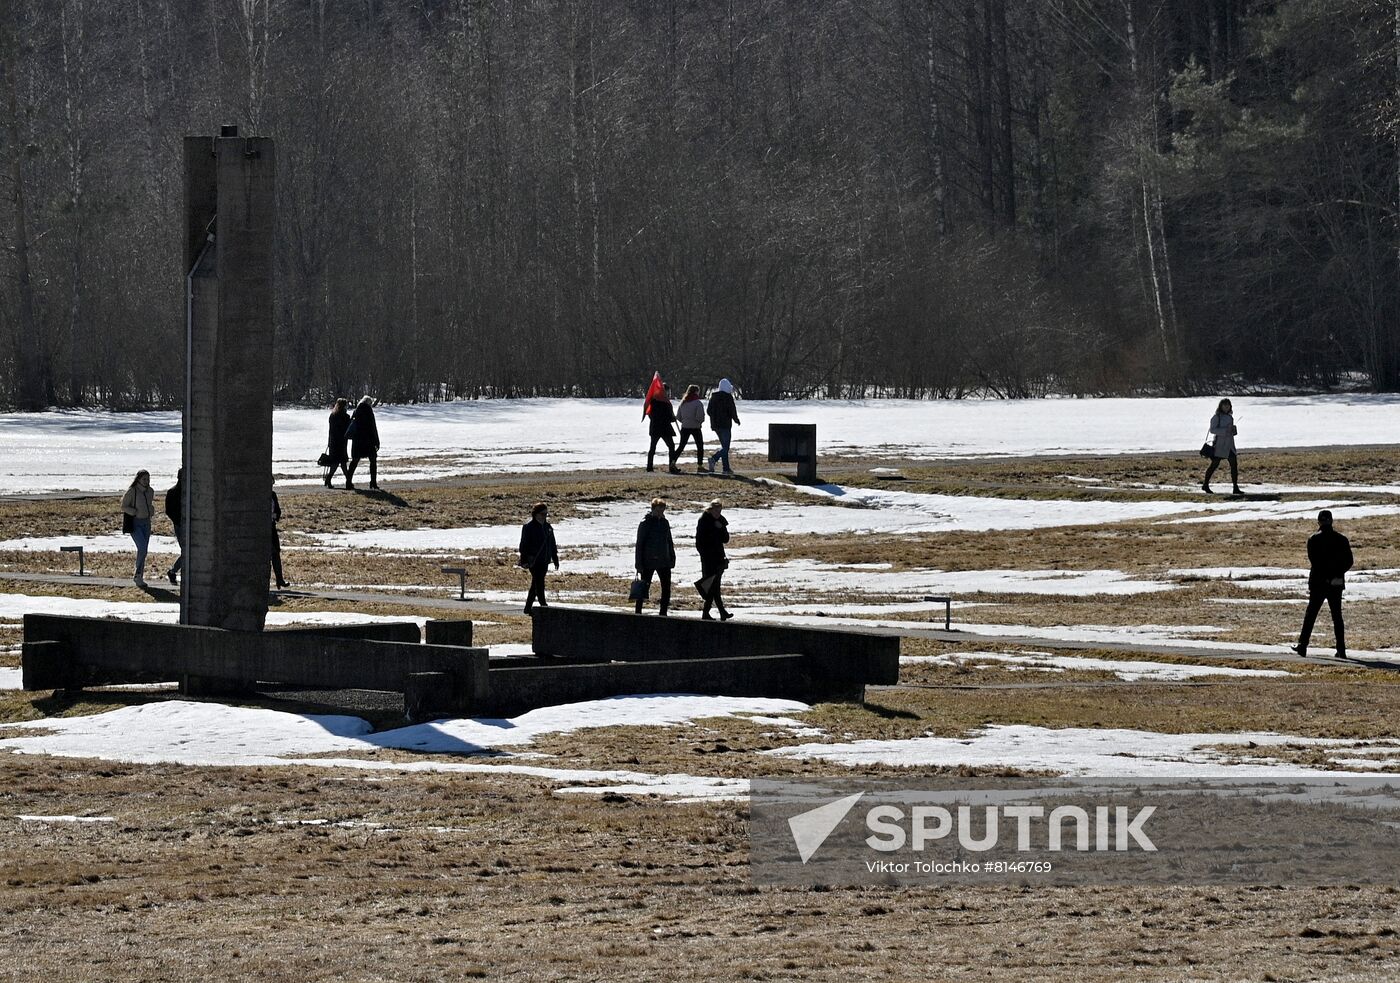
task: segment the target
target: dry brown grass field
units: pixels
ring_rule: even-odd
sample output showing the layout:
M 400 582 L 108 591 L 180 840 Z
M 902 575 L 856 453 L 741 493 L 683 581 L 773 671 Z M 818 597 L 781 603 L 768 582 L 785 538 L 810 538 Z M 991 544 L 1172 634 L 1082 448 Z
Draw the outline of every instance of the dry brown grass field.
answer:
M 1011 887 L 791 889 L 755 886 L 750 876 L 745 802 L 680 803 L 645 794 L 562 794 L 559 784 L 523 775 L 307 767 L 197 767 L 9 754 L 0 759 L 0 977 L 19 980 L 672 980 L 1376 980 L 1400 978 L 1399 894 L 1391 887 Z M 1102 669 L 1041 673 L 976 659 L 906 664 L 898 687 L 870 688 L 863 705 L 818 705 L 800 719 L 835 741 L 966 735 L 987 724 L 1136 729 L 1170 733 L 1253 731 L 1368 740 L 1400 737 L 1400 673 L 1345 664 L 1275 664 L 1244 658 L 1211 666 L 1288 669 L 1289 676 L 1127 682 Z M 768 560 L 887 561 L 896 569 L 1116 570 L 1173 584 L 1173 591 L 1127 595 L 973 594 L 959 597 L 958 622 L 1043 626 L 1216 626 L 1223 642 L 1281 645 L 1296 629 L 1303 605 L 1219 604 L 1220 599 L 1291 599 L 1226 581 L 1172 579 L 1169 570 L 1224 566 L 1301 568 L 1310 521 L 1180 524 L 1138 521 L 1021 532 L 953 532 L 912 536 L 753 536 L 736 529 L 733 546 L 772 546 Z M 481 480 L 397 488 L 385 474 L 386 496 L 283 488 L 288 574 L 295 583 L 409 585 L 446 598 L 440 557 L 316 549 L 307 533 L 517 523 L 541 497 L 559 520 L 590 504 L 668 496 L 681 512 L 717 493 L 746 508 L 809 499 L 785 488 L 682 476 L 623 474 L 522 482 Z M 762 753 L 813 739 L 743 718 L 721 717 L 673 727 L 608 727 L 546 735 L 525 749 L 550 766 L 726 777 L 851 775 L 844 766 Z M 905 491 L 1079 500 L 1199 499 L 1197 460 L 1171 457 L 903 463 Z M 1244 481 L 1388 485 L 1400 471 L 1400 449 L 1258 454 L 1245 459 Z M 114 533 L 110 500 L 0 501 L 6 538 Z M 0 737 L 19 721 L 89 714 L 171 697 L 167 693 L 112 689 L 75 695 L 0 691 Z M 1400 518 L 1384 515 L 1343 522 L 1361 569 L 1400 568 Z M 1348 604 L 1353 649 L 1400 645 L 1400 602 L 1384 600 Z M 278 609 L 441 616 L 406 597 L 375 605 L 284 596 Z M 525 592 L 509 551 L 475 551 L 473 590 Z M 553 589 L 623 604 L 624 580 L 602 574 L 570 575 L 567 542 Z M 135 601 L 151 599 L 133 587 L 6 583 L 5 591 Z M 74 560 L 57 552 L 0 552 L 0 572 L 71 572 Z M 528 618 L 491 613 L 476 634 L 481 644 L 529 641 Z M 939 656 L 993 646 L 905 638 L 904 655 Z M 1335 768 L 1324 747 L 1268 748 L 1270 758 Z M 92 573 L 128 576 L 128 554 L 92 554 Z M 871 766 L 870 774 L 978 774 L 973 768 Z M 18 630 L 0 625 L 0 667 L 18 664 Z M 826 476 L 848 484 L 876 483 L 861 461 Z M 805 592 L 805 603 L 837 605 L 856 596 L 845 589 Z M 1086 650 L 1075 655 L 1181 663 L 1190 659 Z M 39 822 L 18 816 L 103 816 L 111 822 Z M 766 602 L 760 591 L 734 591 L 735 610 Z M 425 760 L 405 751 L 363 754 L 387 763 Z M 1357 493 L 1346 501 L 1395 502 L 1395 496 Z M 1326 615 L 1314 644 L 1327 651 Z M 1241 761 L 1263 751 L 1231 748 Z

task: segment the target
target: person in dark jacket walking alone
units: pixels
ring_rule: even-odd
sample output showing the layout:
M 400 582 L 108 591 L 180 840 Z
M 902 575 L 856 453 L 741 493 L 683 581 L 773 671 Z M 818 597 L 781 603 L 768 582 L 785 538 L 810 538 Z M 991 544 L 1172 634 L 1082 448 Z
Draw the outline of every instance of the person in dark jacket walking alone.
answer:
M 671 572 L 675 565 L 676 557 L 671 529 L 665 515 L 667 504 L 662 498 L 654 498 L 651 504 L 651 510 L 639 526 L 635 549 L 635 564 L 641 580 L 649 587 L 654 573 L 661 584 L 661 594 L 659 612 L 663 617 L 668 614 L 671 586 Z M 643 600 L 638 599 L 635 604 L 635 613 L 642 614 Z
M 733 394 L 733 385 L 727 377 L 719 381 L 717 389 L 710 397 L 707 412 L 711 428 L 715 433 L 720 445 L 720 449 L 709 457 L 708 470 L 713 473 L 716 460 L 723 460 L 723 474 L 732 474 L 729 455 L 732 427 L 741 423 Z
M 1350 570 L 1354 562 L 1349 540 L 1333 529 L 1333 517 L 1330 510 L 1322 510 L 1318 516 L 1319 530 L 1308 539 L 1307 548 L 1310 565 L 1308 582 L 1309 596 L 1298 645 L 1293 650 L 1305 658 L 1316 619 L 1324 600 L 1328 605 L 1333 621 L 1336 644 L 1336 658 L 1346 659 L 1345 628 L 1341 605 L 1345 582 L 1345 573 Z
M 695 446 L 697 465 L 697 473 L 704 470 L 704 453 L 702 427 L 705 417 L 705 405 L 700 394 L 699 386 L 690 384 L 677 412 L 677 417 L 681 427 L 679 444 L 676 453 L 677 460 L 684 452 L 688 441 L 693 439 Z
M 722 513 L 722 500 L 716 499 L 711 501 L 698 520 L 695 537 L 696 547 L 700 557 L 702 570 L 701 578 L 698 583 L 704 602 L 702 620 L 714 620 L 710 613 L 712 606 L 717 606 L 721 620 L 728 621 L 733 615 L 726 610 L 721 595 L 721 581 L 723 573 L 728 565 L 725 546 L 729 539 L 727 520 Z
M 167 572 L 167 578 L 172 585 L 178 584 L 177 576 L 183 568 L 184 562 L 185 539 L 183 521 L 183 481 L 184 471 L 181 467 L 177 472 L 177 478 L 175 484 L 167 490 L 164 501 L 164 510 L 172 525 L 175 537 L 180 548 L 180 555 Z
M 557 547 L 552 526 L 547 522 L 547 505 L 539 501 L 533 506 L 530 521 L 523 525 L 519 549 L 520 553 L 519 565 L 531 572 L 531 582 L 524 608 L 525 613 L 530 614 L 535 600 L 543 607 L 548 606 L 545 594 L 545 578 L 548 566 L 552 562 L 557 572 L 559 565 Z
M 377 490 L 377 455 L 380 445 L 372 398 L 365 394 L 351 416 L 351 422 L 346 432 L 351 442 L 351 460 L 347 474 L 347 489 L 353 489 L 353 477 L 361 459 L 368 457 L 370 466 L 370 488 Z
M 352 488 L 350 472 L 348 465 L 349 458 L 346 434 L 351 422 L 347 400 L 342 397 L 335 400 L 328 420 L 328 442 L 327 453 L 330 459 L 329 467 L 323 478 L 326 487 L 331 487 L 333 477 L 337 468 L 345 475 L 346 488 Z
M 678 455 L 674 440 L 674 424 L 676 417 L 669 395 L 669 387 L 663 387 L 662 391 L 651 399 L 648 404 L 650 444 L 647 459 L 647 472 L 654 471 L 654 458 L 658 441 L 664 441 L 669 451 L 669 472 L 680 473 L 676 463 Z
M 282 513 L 277 494 L 274 489 L 271 493 L 270 509 L 271 521 L 271 568 L 275 578 L 276 587 L 280 589 L 288 587 L 290 583 L 284 578 L 280 550 L 280 539 L 278 526 Z

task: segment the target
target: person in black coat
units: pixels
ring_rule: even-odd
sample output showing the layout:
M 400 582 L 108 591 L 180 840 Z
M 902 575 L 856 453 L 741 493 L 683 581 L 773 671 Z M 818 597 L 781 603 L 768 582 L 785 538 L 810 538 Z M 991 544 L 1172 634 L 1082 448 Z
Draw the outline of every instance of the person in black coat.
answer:
M 635 565 L 641 580 L 649 587 L 654 573 L 661 584 L 660 615 L 666 616 L 669 608 L 671 584 L 671 572 L 675 565 L 676 557 L 671 530 L 665 515 L 667 504 L 662 498 L 654 498 L 651 504 L 651 510 L 639 526 L 635 550 Z M 635 613 L 642 614 L 643 599 L 635 602 Z
M 370 463 L 370 489 L 377 489 L 377 454 L 380 444 L 373 406 L 373 401 L 370 396 L 364 395 L 351 416 L 351 422 L 347 432 L 351 442 L 351 460 L 347 474 L 347 489 L 353 489 L 353 476 L 361 459 L 367 457 Z
M 649 427 L 650 439 L 646 470 L 650 472 L 654 470 L 654 458 L 658 441 L 664 441 L 669 451 L 669 472 L 674 473 L 681 473 L 676 465 L 678 454 L 675 444 L 673 424 L 676 420 L 674 409 L 670 401 L 668 387 L 663 387 L 663 392 L 652 398 L 649 404 L 650 423 Z
M 184 471 L 182 466 L 177 472 L 177 478 L 175 484 L 167 490 L 164 501 L 164 510 L 172 525 L 175 537 L 180 548 L 180 555 L 167 572 L 167 577 L 172 585 L 178 584 L 177 576 L 183 568 L 185 543 L 183 520 L 183 481 Z
M 541 607 L 548 607 L 545 595 L 545 576 L 550 562 L 558 571 L 559 565 L 557 547 L 552 526 L 547 522 L 547 506 L 541 501 L 533 506 L 530 521 L 523 526 L 519 548 L 520 552 L 519 566 L 531 572 L 531 582 L 524 609 L 527 614 L 532 612 L 533 603 L 537 600 Z
M 702 574 L 698 586 L 704 601 L 702 616 L 703 620 L 714 620 L 710 612 L 713 605 L 718 608 L 721 620 L 728 621 L 733 615 L 725 609 L 721 595 L 721 581 L 724 570 L 728 567 L 725 546 L 729 539 L 727 520 L 722 514 L 722 500 L 716 499 L 711 501 L 698 520 L 695 537 L 696 547 L 701 560 Z
M 280 539 L 278 527 L 282 512 L 277 494 L 274 489 L 271 494 L 271 566 L 277 588 L 281 589 L 289 586 L 289 582 L 284 578 L 280 550 Z
M 351 422 L 347 400 L 343 398 L 337 398 L 329 416 L 328 442 L 327 453 L 330 460 L 329 466 L 323 477 L 325 487 L 331 487 L 332 479 L 337 468 L 344 474 L 347 488 L 352 487 L 348 464 L 347 431 Z
M 1318 516 L 1319 531 L 1309 538 L 1307 545 L 1310 568 L 1308 583 L 1309 598 L 1304 617 L 1299 643 L 1293 649 L 1301 656 L 1306 656 L 1312 630 L 1323 602 L 1327 602 L 1332 617 L 1336 642 L 1336 658 L 1346 659 L 1345 629 L 1341 604 L 1345 583 L 1345 574 L 1353 565 L 1353 557 L 1348 538 L 1333 529 L 1333 517 L 1330 510 L 1322 510 Z

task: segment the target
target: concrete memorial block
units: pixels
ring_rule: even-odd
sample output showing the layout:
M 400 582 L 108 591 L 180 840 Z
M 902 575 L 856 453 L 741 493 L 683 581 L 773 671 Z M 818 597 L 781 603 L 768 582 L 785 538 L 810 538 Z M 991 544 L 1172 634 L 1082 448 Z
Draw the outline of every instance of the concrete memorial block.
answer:
M 187 384 L 184 431 L 186 555 L 182 592 L 182 623 L 237 630 L 260 630 L 265 622 L 271 549 L 273 305 L 273 239 L 275 215 L 274 147 L 272 139 L 238 137 L 236 127 L 225 127 L 222 136 L 185 138 L 187 345 Z
M 424 624 L 423 638 L 426 643 L 440 645 L 471 646 L 473 637 L 473 622 L 468 620 L 431 619 Z
M 769 425 L 769 446 L 768 461 L 773 462 L 798 464 L 797 479 L 799 483 L 812 484 L 817 483 L 817 449 L 815 424 L 780 424 L 774 423 Z
M 674 660 L 677 656 L 699 659 L 732 659 L 763 655 L 800 654 L 807 657 L 813 676 L 834 688 L 844 686 L 850 694 L 861 693 L 865 684 L 890 685 L 898 682 L 900 639 L 896 636 L 869 634 L 860 632 L 737 622 L 710 622 L 687 618 L 640 616 L 630 613 L 590 610 L 553 605 L 534 612 L 532 647 L 537 655 L 586 662 Z

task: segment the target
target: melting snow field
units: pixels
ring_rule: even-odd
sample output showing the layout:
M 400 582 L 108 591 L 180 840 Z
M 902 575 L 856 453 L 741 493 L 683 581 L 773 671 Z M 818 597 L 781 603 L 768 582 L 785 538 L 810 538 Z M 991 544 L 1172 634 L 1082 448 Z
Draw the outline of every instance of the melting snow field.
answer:
M 1053 772 L 1057 775 L 1107 778 L 1274 777 L 1357 777 L 1356 771 L 1317 769 L 1270 759 L 1236 760 L 1215 746 L 1271 746 L 1300 745 L 1333 749 L 1343 756 L 1332 763 L 1372 769 L 1400 765 L 1400 742 L 1308 738 L 1270 733 L 1217 733 L 1171 734 L 1123 729 L 1051 728 L 1022 725 L 992 725 L 964 738 L 927 737 L 901 740 L 864 740 L 841 744 L 809 744 L 772 750 L 765 754 L 808 760 L 823 760 L 854 767 L 867 765 L 991 767 Z
M 1205 677 L 1258 678 L 1290 676 L 1290 672 L 1283 670 L 1254 669 L 1141 661 L 1100 659 L 1089 657 L 1056 655 L 1042 652 L 1006 653 L 991 651 L 960 651 L 954 654 L 930 656 L 906 656 L 901 658 L 901 664 L 925 664 L 949 666 L 974 666 L 978 663 L 998 662 L 1004 668 L 1015 671 L 1062 672 L 1069 670 L 1101 671 L 1110 672 L 1125 681 L 1141 681 L 1146 680 L 1172 682 Z
M 1203 438 L 1213 407 L 1210 399 L 905 400 L 739 402 L 742 424 L 734 430 L 734 447 L 738 453 L 765 453 L 768 423 L 816 423 L 823 456 L 859 455 L 928 458 L 1090 453 L 1099 455 L 1195 449 Z M 382 405 L 377 412 L 383 443 L 381 471 L 389 481 L 484 473 L 608 469 L 638 466 L 646 447 L 639 399 L 491 400 L 406 406 Z M 129 484 L 134 465 L 149 469 L 159 482 L 176 471 L 180 441 L 179 416 L 172 412 L 116 413 L 88 411 L 54 411 L 42 414 L 0 414 L 0 439 L 8 451 L 0 460 L 0 494 L 52 490 L 117 491 Z M 1350 394 L 1334 396 L 1237 397 L 1234 402 L 1242 447 L 1291 447 L 1394 443 L 1400 430 L 1400 397 Z M 288 407 L 274 414 L 274 470 L 305 483 L 316 479 L 314 462 L 326 442 L 326 410 Z

